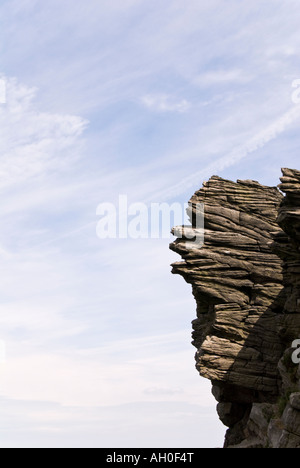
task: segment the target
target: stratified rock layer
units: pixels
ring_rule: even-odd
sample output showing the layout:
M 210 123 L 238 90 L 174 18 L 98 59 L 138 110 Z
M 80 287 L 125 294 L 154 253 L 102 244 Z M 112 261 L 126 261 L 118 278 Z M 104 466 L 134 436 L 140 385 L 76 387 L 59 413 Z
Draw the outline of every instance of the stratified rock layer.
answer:
M 196 229 L 194 222 L 199 203 L 204 204 L 205 215 L 204 226 L 204 246 L 191 249 L 185 238 L 179 238 L 169 247 L 181 255 L 183 261 L 172 264 L 173 273 L 182 275 L 191 286 L 197 305 L 197 317 L 193 323 L 193 343 L 196 348 L 196 366 L 200 374 L 213 382 L 212 391 L 218 402 L 217 408 L 220 419 L 228 428 L 224 446 L 261 447 L 277 447 L 300 446 L 300 409 L 295 409 L 298 392 L 300 402 L 299 370 L 291 359 L 291 342 L 300 336 L 300 171 L 284 169 L 280 188 L 263 186 L 254 181 L 241 181 L 233 182 L 214 176 L 190 199 L 189 215 L 192 229 Z M 174 228 L 174 233 L 180 232 L 180 228 Z M 293 404 L 288 398 L 292 395 Z

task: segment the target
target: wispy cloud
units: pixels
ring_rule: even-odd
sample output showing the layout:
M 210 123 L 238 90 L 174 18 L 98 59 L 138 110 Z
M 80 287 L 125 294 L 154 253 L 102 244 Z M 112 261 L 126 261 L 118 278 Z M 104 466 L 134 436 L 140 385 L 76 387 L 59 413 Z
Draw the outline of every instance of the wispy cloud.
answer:
M 1 128 L 0 151 L 0 187 L 6 187 L 28 181 L 33 177 L 41 176 L 50 171 L 62 169 L 70 162 L 70 152 L 72 152 L 72 160 L 74 161 L 76 145 L 79 141 L 78 139 L 82 134 L 87 125 L 87 121 L 77 116 L 53 114 L 39 111 L 35 107 L 36 89 L 27 87 L 13 79 L 6 78 L 6 103 L 0 107 L 0 122 Z
M 165 198 L 172 198 L 186 192 L 188 188 L 193 186 L 205 178 L 218 173 L 236 164 L 259 149 L 263 148 L 267 144 L 278 137 L 290 126 L 300 119 L 300 106 L 293 106 L 293 107 L 266 127 L 261 130 L 251 138 L 245 141 L 245 143 L 235 148 L 229 153 L 202 168 L 201 170 L 183 179 L 173 186 L 169 188 L 160 195 Z
M 218 69 L 210 71 L 205 71 L 201 74 L 193 79 L 193 82 L 198 86 L 204 86 L 209 87 L 217 85 L 228 84 L 234 85 L 234 83 L 238 83 L 239 85 L 248 83 L 255 78 L 253 74 L 246 73 L 245 70 L 240 69 L 236 68 L 237 69 Z
M 182 113 L 188 111 L 191 105 L 186 99 L 179 100 L 171 96 L 163 94 L 153 95 L 149 94 L 142 97 L 141 100 L 142 104 L 149 109 L 158 112 L 175 112 Z

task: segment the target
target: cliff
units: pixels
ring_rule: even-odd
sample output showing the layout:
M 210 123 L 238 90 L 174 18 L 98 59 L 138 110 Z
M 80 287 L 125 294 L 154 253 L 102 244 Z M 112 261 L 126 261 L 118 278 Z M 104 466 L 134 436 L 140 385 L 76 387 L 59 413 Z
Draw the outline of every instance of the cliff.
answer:
M 268 187 L 250 180 L 233 182 L 214 176 L 191 198 L 188 213 L 191 224 L 190 230 L 196 230 L 195 219 L 199 203 L 204 204 L 204 246 L 190 249 L 184 237 L 177 239 L 169 246 L 184 259 L 172 265 L 172 272 L 183 276 L 186 281 L 191 284 L 197 307 L 197 317 L 193 322 L 193 344 L 196 348 L 196 367 L 200 375 L 211 380 L 213 394 L 218 402 L 217 409 L 220 419 L 228 428 L 225 438 L 224 447 L 260 447 L 281 448 L 300 447 L 300 366 L 292 360 L 292 342 L 300 337 L 300 170 L 283 169 L 280 187 Z M 181 231 L 178 227 L 173 230 L 174 234 Z

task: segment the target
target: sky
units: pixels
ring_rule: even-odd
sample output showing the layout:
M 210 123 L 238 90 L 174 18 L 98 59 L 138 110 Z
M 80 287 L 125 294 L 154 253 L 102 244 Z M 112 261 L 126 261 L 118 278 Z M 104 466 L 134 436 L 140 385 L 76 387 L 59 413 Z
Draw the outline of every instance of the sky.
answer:
M 170 238 L 100 238 L 97 232 L 100 204 L 109 203 L 119 208 L 120 196 L 126 196 L 129 204 L 186 203 L 212 174 L 231 179 L 255 179 L 266 185 L 278 185 L 282 167 L 299 168 L 300 116 L 297 82 L 300 78 L 299 0 L 254 0 L 246 4 L 237 0 L 166 0 L 160 3 L 147 0 L 1 0 L 0 5 L 0 240 L 0 442 L 1 448 L 72 447 L 221 447 L 226 429 L 218 419 L 210 382 L 198 376 L 194 362 L 195 349 L 191 345 L 191 322 L 197 315 L 190 285 L 171 273 L 170 263 L 181 259 L 169 249 Z

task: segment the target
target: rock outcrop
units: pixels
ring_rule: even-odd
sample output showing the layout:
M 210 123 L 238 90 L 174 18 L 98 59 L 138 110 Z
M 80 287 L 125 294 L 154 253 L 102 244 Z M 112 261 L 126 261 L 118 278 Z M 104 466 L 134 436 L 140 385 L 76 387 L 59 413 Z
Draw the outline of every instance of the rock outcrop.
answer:
M 300 368 L 291 358 L 293 341 L 300 337 L 300 171 L 284 169 L 279 188 L 262 186 L 257 182 L 248 180 L 233 182 L 214 176 L 191 198 L 188 213 L 192 229 L 196 231 L 195 220 L 199 204 L 204 204 L 204 246 L 190 249 L 184 235 L 171 244 L 170 248 L 182 256 L 183 261 L 174 263 L 172 272 L 183 276 L 186 281 L 191 284 L 197 307 L 197 317 L 193 322 L 193 343 L 196 348 L 196 367 L 201 375 L 211 380 L 213 394 L 218 402 L 217 409 L 221 421 L 229 428 L 226 433 L 224 447 L 300 447 Z M 178 233 L 180 228 L 174 228 L 174 233 Z

